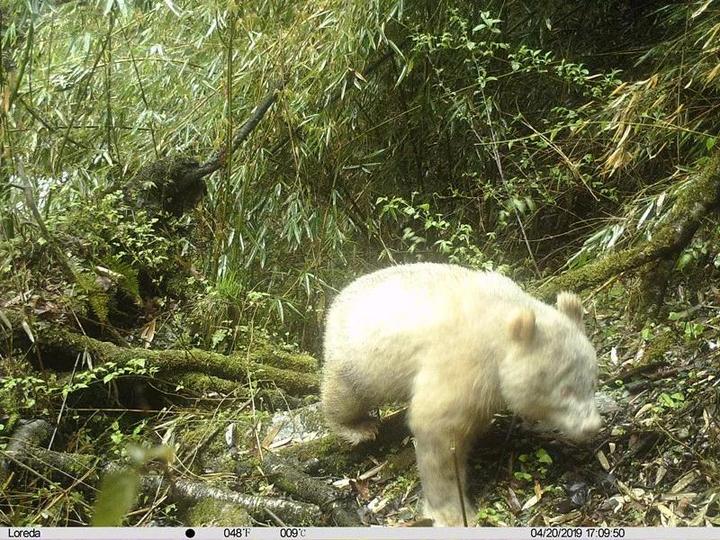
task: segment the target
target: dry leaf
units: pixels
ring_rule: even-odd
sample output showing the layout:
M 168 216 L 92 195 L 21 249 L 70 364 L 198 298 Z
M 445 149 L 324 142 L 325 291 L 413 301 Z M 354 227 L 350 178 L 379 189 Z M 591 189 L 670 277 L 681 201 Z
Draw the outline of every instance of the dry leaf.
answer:
M 0 321 L 2 321 L 8 329 L 8 330 L 12 330 L 12 326 L 9 320 L 5 315 L 1 309 L 0 311 Z
M 366 480 L 376 475 L 379 471 L 383 469 L 387 463 L 387 461 L 385 461 L 372 468 L 359 476 L 359 480 Z
M 538 499 L 539 500 L 540 500 L 543 494 L 543 490 L 538 481 L 535 481 L 534 486 L 534 492 Z
M 535 505 L 539 502 L 539 497 L 536 495 L 534 495 L 528 499 L 523 505 L 521 509 L 521 511 L 527 510 Z
M 694 471 L 690 471 L 681 477 L 673 486 L 670 490 L 670 493 L 678 493 L 683 490 L 697 478 L 697 473 Z
M 357 494 L 359 499 L 363 501 L 370 500 L 369 480 L 354 480 L 350 479 L 350 485 L 353 491 Z
M 140 337 L 144 342 L 147 348 L 153 340 L 156 332 L 156 318 L 154 318 L 144 325 L 141 330 Z
M 267 432 L 260 445 L 265 449 L 269 449 L 269 447 L 280 430 L 282 426 L 281 424 L 277 424 L 270 427 Z
M 596 456 L 599 462 L 605 471 L 609 471 L 610 469 L 610 465 L 605 455 L 602 450 L 598 450 L 596 454 Z
M 23 320 L 21 324 L 22 327 L 28 337 L 32 343 L 35 343 L 35 338 L 31 329 L 27 321 Z

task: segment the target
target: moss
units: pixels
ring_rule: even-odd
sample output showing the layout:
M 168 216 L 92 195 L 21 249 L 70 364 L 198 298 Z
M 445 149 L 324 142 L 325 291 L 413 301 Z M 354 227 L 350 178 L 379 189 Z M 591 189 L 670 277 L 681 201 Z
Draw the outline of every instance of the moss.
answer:
M 193 158 L 181 155 L 162 158 L 140 169 L 130 183 L 139 194 L 135 196 L 144 206 L 156 206 L 169 213 L 178 216 L 190 209 L 205 195 L 206 189 L 203 175 L 199 173 L 199 163 Z
M 284 451 L 283 454 L 304 463 L 318 461 L 317 466 L 312 467 L 330 473 L 346 473 L 354 465 L 367 456 L 366 452 L 357 449 L 363 447 L 352 447 L 334 435 L 331 434 L 325 437 L 293 446 Z
M 199 372 L 188 372 L 183 374 L 171 375 L 165 377 L 171 382 L 180 385 L 187 389 L 202 395 L 206 395 L 212 392 L 218 392 L 224 394 L 233 394 L 238 393 L 246 395 L 247 393 L 245 386 L 241 385 L 236 382 Z
M 375 454 L 385 456 L 391 453 L 397 453 L 397 446 L 409 435 L 404 412 L 400 412 L 383 418 L 376 440 L 353 446 L 333 434 L 311 441 L 293 446 L 283 451 L 284 455 L 301 462 L 314 463 L 313 469 L 321 469 L 328 473 L 346 474 L 351 467 L 366 460 L 368 456 Z
M 236 425 L 235 433 L 245 433 L 251 422 L 244 416 L 239 416 L 231 411 L 225 411 L 209 419 L 204 419 L 198 427 L 198 422 L 187 423 L 177 430 L 177 440 L 179 447 L 190 453 L 194 457 L 191 461 L 193 470 L 199 473 L 205 473 L 209 471 L 220 473 L 234 473 L 236 468 L 236 458 L 226 440 L 227 429 L 232 422 Z
M 416 462 L 416 454 L 413 444 L 409 445 L 388 456 L 387 461 L 387 465 L 380 473 L 380 478 L 384 480 L 391 480 L 401 475 L 407 475 L 409 471 L 416 471 L 413 468 Z M 417 472 L 411 472 L 409 476 L 409 480 L 416 480 Z
M 294 353 L 282 349 L 268 340 L 257 338 L 253 340 L 251 349 L 245 353 L 248 359 L 253 362 L 264 365 L 301 372 L 309 373 L 313 373 L 317 372 L 319 368 L 318 361 L 313 357 L 305 353 Z
M 230 502 L 220 501 L 210 498 L 205 498 L 190 506 L 182 512 L 185 522 L 188 526 L 199 527 L 204 526 L 227 527 L 246 526 L 251 524 L 251 520 L 247 511 L 238 505 Z
M 655 264 L 645 266 L 640 273 L 640 278 L 630 292 L 627 302 L 628 312 L 631 316 L 632 324 L 639 329 L 643 327 L 647 320 L 661 320 L 667 318 L 667 307 L 663 303 L 668 283 L 671 279 L 675 263 L 674 259 L 667 258 L 660 260 Z
M 642 364 L 646 364 L 662 360 L 664 359 L 665 353 L 678 343 L 673 331 L 668 329 L 656 336 L 648 343 L 642 360 Z
M 552 301 L 557 294 L 562 291 L 580 291 L 592 286 L 597 285 L 622 272 L 645 264 L 646 260 L 641 261 L 637 257 L 641 253 L 641 249 L 633 248 L 603 257 L 595 262 L 552 278 L 532 290 L 535 295 L 547 301 Z

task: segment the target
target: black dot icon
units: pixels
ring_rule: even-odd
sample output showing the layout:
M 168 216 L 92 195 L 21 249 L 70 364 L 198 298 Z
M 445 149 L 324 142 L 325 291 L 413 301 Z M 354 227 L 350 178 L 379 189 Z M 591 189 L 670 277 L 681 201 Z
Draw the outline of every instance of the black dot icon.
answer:
M 187 529 L 185 532 L 186 539 L 187 538 L 194 538 L 195 534 L 195 533 L 194 529 Z

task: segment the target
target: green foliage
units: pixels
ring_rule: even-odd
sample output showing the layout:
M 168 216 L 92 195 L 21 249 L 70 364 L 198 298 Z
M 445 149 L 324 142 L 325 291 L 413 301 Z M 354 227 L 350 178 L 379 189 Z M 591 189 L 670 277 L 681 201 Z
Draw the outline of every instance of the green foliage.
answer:
M 24 377 L 4 377 L 0 383 L 0 401 L 6 404 L 15 401 L 17 410 L 26 409 L 33 409 L 37 403 L 37 396 L 40 395 L 44 396 L 50 393 L 50 389 L 45 380 L 35 376 L 26 376 Z M 8 410 L 13 410 L 8 407 Z
M 48 210 L 50 214 L 46 223 L 50 232 L 64 244 L 75 246 L 77 255 L 89 263 L 105 264 L 112 270 L 123 275 L 120 284 L 132 295 L 138 291 L 137 274 L 140 268 L 156 274 L 164 270 L 172 247 L 169 239 L 159 235 L 157 224 L 158 218 L 149 216 L 146 210 L 131 208 L 120 191 L 114 191 L 103 196 L 94 204 L 82 198 L 70 196 L 64 197 L 56 196 L 57 203 L 63 205 L 63 212 Z
M 146 430 L 147 421 L 140 422 L 133 426 L 130 432 L 127 434 L 118 421 L 113 421 L 110 426 L 110 434 L 109 436 L 112 446 L 110 453 L 120 455 L 126 454 L 128 446 L 134 444 L 141 444 Z M 106 382 L 113 379 L 108 379 Z
M 148 447 L 124 445 L 128 459 L 128 466 L 123 469 L 111 471 L 104 477 L 96 498 L 92 513 L 91 526 L 116 527 L 121 526 L 130 511 L 134 506 L 138 495 L 143 467 L 151 461 L 158 460 L 166 464 L 174 458 L 173 450 L 166 446 Z M 134 429 L 136 434 L 144 427 L 144 423 Z M 171 508 L 165 509 L 165 512 L 171 512 L 175 508 L 170 504 Z M 119 433 L 117 427 L 114 425 L 115 433 Z
M 102 261 L 111 271 L 119 275 L 118 283 L 119 287 L 134 298 L 139 300 L 140 296 L 139 272 L 138 267 L 129 262 L 121 260 L 116 256 L 109 258 Z M 167 239 L 160 237 L 155 237 L 155 240 L 162 238 L 162 242 Z M 166 261 L 162 259 L 162 264 Z M 154 248 L 147 248 L 151 250 Z
M 520 464 L 520 470 L 512 472 L 515 479 L 526 482 L 532 482 L 534 478 L 544 479 L 548 472 L 548 466 L 552 464 L 553 460 L 544 448 L 538 448 L 533 455 L 527 454 L 522 454 L 517 457 Z
M 476 515 L 478 524 L 484 526 L 507 526 L 512 520 L 512 514 L 505 504 L 498 502 L 493 506 L 480 507 Z
M 379 229 L 389 231 L 383 241 L 383 251 L 379 258 L 394 261 L 396 256 L 408 254 L 415 256 L 419 260 L 439 255 L 450 262 L 479 269 L 490 270 L 496 269 L 496 265 L 484 255 L 477 245 L 478 239 L 471 225 L 447 220 L 441 213 L 432 213 L 430 203 L 416 203 L 419 194 L 414 192 L 409 202 L 401 197 L 379 197 L 375 203 L 378 210 Z M 402 234 L 393 235 L 393 229 L 402 227 Z
M 679 409 L 685 406 L 685 397 L 681 392 L 676 392 L 669 394 L 664 392 L 660 394 L 658 400 L 661 407 L 673 409 Z
M 76 274 L 77 283 L 82 292 L 86 294 L 88 303 L 94 314 L 100 322 L 107 322 L 109 313 L 109 295 L 102 291 L 97 284 L 93 275 L 86 272 Z
M 688 341 L 692 342 L 700 338 L 706 330 L 705 325 L 694 320 L 682 320 L 689 317 L 690 313 L 689 309 L 681 312 L 670 311 L 667 318 L 671 321 L 676 321 L 682 330 L 684 338 Z
M 53 374 L 43 378 L 33 375 L 8 374 L 0 379 L 0 402 L 6 405 L 8 411 L 33 411 L 40 407 L 47 409 L 52 403 L 58 404 L 70 395 L 76 392 L 87 388 L 91 385 L 108 385 L 111 381 L 124 377 L 151 377 L 158 372 L 158 367 L 148 366 L 143 358 L 129 360 L 125 365 L 119 365 L 114 362 L 107 362 L 91 369 L 78 371 L 68 380 L 60 380 Z
M 281 324 L 296 335 L 316 337 L 328 291 L 377 261 L 446 260 L 481 268 L 508 265 L 552 271 L 565 263 L 578 267 L 607 251 L 641 241 L 651 235 L 683 183 L 689 165 L 715 147 L 718 109 L 712 106 L 719 79 L 713 44 L 718 7 L 713 4 L 680 3 L 632 8 L 614 3 L 543 3 L 443 1 L 433 5 L 384 0 L 367 4 L 315 0 L 291 4 L 275 0 L 247 3 L 235 11 L 223 3 L 82 3 L 14 5 L 2 40 L 17 67 L 17 96 L 1 116 L 5 129 L 8 152 L 25 156 L 47 224 L 81 270 L 92 275 L 97 264 L 123 276 L 117 287 L 137 298 L 141 271 L 157 279 L 169 270 L 172 243 L 158 235 L 156 222 L 140 208 L 130 207 L 117 192 L 93 200 L 111 182 L 119 186 L 143 165 L 173 153 L 209 157 L 248 116 L 272 83 L 282 78 L 286 84 L 275 106 L 221 172 L 210 178 L 204 207 L 183 222 L 193 234 L 184 248 L 218 312 L 202 335 L 219 347 L 231 336 L 214 330 L 237 325 L 248 313 L 265 325 Z M 3 220 L 0 251 L 44 253 L 38 240 L 31 248 L 17 239 L 37 236 L 28 223 L 17 189 L 0 185 Z M 716 255 L 712 243 L 691 248 L 679 258 L 677 268 L 688 272 Z M 104 320 L 113 306 L 88 282 L 83 293 L 99 320 Z M 621 34 L 626 40 L 614 55 L 605 46 Z M 0 272 L 11 274 L 10 257 L 0 257 Z M 393 57 L 376 62 L 388 50 Z

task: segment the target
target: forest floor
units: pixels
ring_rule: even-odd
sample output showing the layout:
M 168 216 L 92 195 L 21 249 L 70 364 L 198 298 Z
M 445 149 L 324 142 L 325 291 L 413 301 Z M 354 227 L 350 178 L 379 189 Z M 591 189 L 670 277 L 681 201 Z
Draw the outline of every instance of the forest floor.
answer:
M 25 421 L 43 419 L 46 432 L 42 446 L 55 450 L 50 455 L 21 451 L 3 462 L 3 482 L 9 496 L 0 505 L 2 520 L 15 525 L 83 525 L 97 509 L 98 482 L 118 464 L 131 462 L 135 448 L 172 447 L 162 466 L 150 464 L 158 455 L 137 457 L 133 469 L 141 480 L 139 497 L 123 523 L 135 525 L 332 524 L 411 526 L 428 525 L 421 515 L 421 487 L 416 468 L 412 438 L 405 427 L 401 408 L 382 410 L 384 427 L 377 442 L 350 448 L 327 433 L 317 406 L 317 391 L 306 391 L 299 397 L 244 382 L 232 383 L 207 375 L 200 380 L 207 390 L 188 398 L 182 383 L 198 385 L 198 376 L 162 383 L 151 361 L 164 359 L 147 353 L 147 361 L 135 359 L 116 371 L 95 372 L 93 380 L 76 379 L 62 408 L 46 394 L 74 368 L 46 351 L 40 360 L 46 368 L 54 360 L 58 375 L 39 370 L 33 384 L 35 393 L 46 387 L 45 397 L 32 398 L 2 443 L 7 451 Z M 657 323 L 631 324 L 623 311 L 602 306 L 623 304 L 624 290 L 619 283 L 592 300 L 588 320 L 592 342 L 597 346 L 601 381 L 598 402 L 606 425 L 592 442 L 578 446 L 500 414 L 487 434 L 479 440 L 470 460 L 469 487 L 480 526 L 571 525 L 579 526 L 720 525 L 720 423 L 720 341 L 717 337 L 720 295 L 710 283 L 691 295 L 681 287 L 672 290 Z M 291 365 L 310 381 L 319 368 L 315 361 L 292 346 L 276 346 L 270 353 L 264 337 L 242 353 L 260 365 Z M 2 364 L 6 380 L 22 386 L 16 365 L 10 359 Z M 49 305 L 34 298 L 35 309 Z M 12 389 L 4 382 L 5 398 Z

